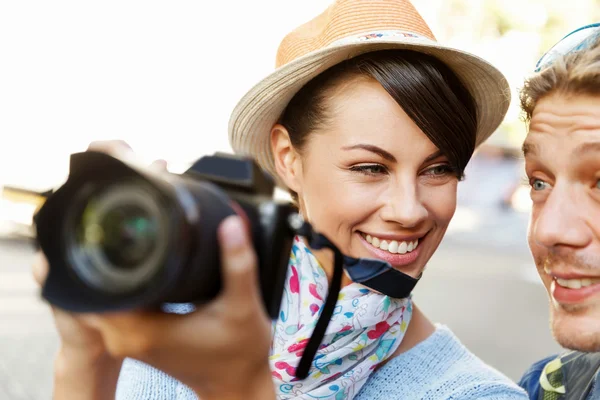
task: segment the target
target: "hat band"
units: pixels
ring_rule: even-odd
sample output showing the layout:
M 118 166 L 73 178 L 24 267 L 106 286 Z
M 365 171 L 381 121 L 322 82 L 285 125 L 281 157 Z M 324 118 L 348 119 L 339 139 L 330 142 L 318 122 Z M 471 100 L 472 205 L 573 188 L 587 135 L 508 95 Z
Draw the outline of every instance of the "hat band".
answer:
M 327 47 L 359 43 L 367 41 L 388 38 L 400 38 L 417 43 L 424 41 L 430 43 L 434 42 L 431 39 L 419 34 L 413 32 L 397 30 L 384 30 L 380 31 L 374 31 L 346 37 L 337 40 L 333 42 Z

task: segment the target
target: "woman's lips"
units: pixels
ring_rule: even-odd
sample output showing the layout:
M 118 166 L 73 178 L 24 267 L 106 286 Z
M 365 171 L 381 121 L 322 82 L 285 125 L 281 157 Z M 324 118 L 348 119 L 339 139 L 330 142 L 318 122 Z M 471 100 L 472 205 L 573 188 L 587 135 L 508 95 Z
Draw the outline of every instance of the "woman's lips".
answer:
M 418 240 L 418 244 L 412 251 L 402 254 L 396 253 L 392 253 L 387 250 L 383 250 L 374 246 L 368 242 L 363 233 L 358 234 L 362 243 L 373 256 L 375 258 L 383 260 L 395 267 L 405 266 L 415 261 L 419 255 L 422 247 L 425 236 Z

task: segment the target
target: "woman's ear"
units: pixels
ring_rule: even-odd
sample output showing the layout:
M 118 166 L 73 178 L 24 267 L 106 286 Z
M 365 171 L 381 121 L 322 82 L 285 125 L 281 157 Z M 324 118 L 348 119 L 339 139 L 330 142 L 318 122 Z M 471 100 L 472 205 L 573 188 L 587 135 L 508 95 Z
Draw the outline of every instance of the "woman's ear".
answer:
M 274 158 L 275 166 L 278 176 L 286 185 L 290 189 L 297 193 L 301 187 L 302 165 L 300 157 L 296 150 L 292 144 L 287 130 L 282 124 L 277 124 L 272 127 L 270 138 L 271 140 L 271 150 Z

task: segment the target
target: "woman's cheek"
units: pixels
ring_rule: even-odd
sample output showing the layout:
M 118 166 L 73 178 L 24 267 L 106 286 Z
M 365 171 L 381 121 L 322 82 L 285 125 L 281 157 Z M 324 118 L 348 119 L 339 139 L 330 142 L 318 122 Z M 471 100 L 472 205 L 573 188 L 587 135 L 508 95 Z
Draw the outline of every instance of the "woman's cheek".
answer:
M 456 210 L 457 200 L 457 182 L 453 181 L 441 186 L 430 188 L 429 189 L 424 198 L 426 199 L 426 206 L 429 211 L 431 216 L 439 227 L 444 228 L 449 224 Z

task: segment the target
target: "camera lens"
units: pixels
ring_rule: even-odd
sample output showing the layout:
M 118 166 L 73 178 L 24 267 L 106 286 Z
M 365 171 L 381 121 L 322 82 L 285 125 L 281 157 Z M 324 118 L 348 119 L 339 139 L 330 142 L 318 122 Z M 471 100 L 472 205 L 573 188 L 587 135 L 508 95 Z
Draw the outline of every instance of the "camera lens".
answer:
M 128 181 L 117 183 L 83 196 L 79 212 L 73 211 L 65 226 L 66 244 L 66 252 L 70 259 L 72 268 L 83 282 L 104 292 L 125 293 L 140 289 L 153 278 L 162 267 L 167 247 L 169 220 L 164 207 L 156 191 L 143 181 Z
M 85 242 L 95 241 L 110 263 L 117 268 L 126 269 L 132 269 L 144 262 L 152 253 L 152 249 L 156 246 L 158 223 L 156 219 L 149 215 L 148 211 L 136 204 L 117 205 L 107 212 L 98 225 L 84 225 L 82 228 L 84 232 L 84 238 Z

